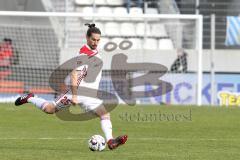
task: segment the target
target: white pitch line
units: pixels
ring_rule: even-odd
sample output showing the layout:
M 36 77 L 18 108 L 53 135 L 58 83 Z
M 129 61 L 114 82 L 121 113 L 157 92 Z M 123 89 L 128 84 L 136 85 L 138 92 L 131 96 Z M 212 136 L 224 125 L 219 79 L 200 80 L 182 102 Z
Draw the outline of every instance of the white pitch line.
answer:
M 195 139 L 191 138 L 192 139 L 173 138 L 165 138 L 155 137 L 151 138 L 149 137 L 143 138 L 144 137 L 140 138 L 129 138 L 129 140 L 152 140 L 169 141 L 240 141 L 240 137 L 239 139 L 225 139 L 209 138 L 199 138 Z M 89 138 L 73 137 L 62 137 L 64 138 L 58 137 L 46 137 L 32 138 L 22 137 L 24 138 L 18 137 L 20 138 L 14 137 L 4 137 L 0 138 L 0 140 L 85 140 Z

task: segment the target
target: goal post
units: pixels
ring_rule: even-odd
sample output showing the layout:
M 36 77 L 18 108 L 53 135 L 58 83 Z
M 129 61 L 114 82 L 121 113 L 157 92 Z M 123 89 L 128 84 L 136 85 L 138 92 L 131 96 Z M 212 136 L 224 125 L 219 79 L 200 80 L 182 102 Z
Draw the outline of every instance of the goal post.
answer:
M 104 84 L 109 80 L 109 72 L 111 68 L 112 59 L 116 54 L 123 53 L 127 55 L 129 63 L 153 63 L 165 65 L 168 71 L 163 79 L 171 82 L 175 88 L 182 84 L 185 86 L 181 90 L 187 102 L 187 94 L 195 95 L 189 103 L 190 104 L 202 105 L 202 85 L 203 81 L 202 68 L 202 45 L 203 19 L 201 15 L 163 14 L 124 15 L 118 14 L 106 15 L 108 14 L 92 14 L 65 12 L 28 12 L 0 11 L 0 19 L 2 22 L 0 25 L 0 38 L 10 38 L 12 41 L 15 59 L 18 59 L 18 63 L 7 67 L 11 73 L 4 77 L 2 72 L 0 81 L 3 87 L 0 90 L 0 99 L 4 99 L 5 94 L 19 94 L 28 91 L 34 91 L 40 94 L 52 94 L 53 92 L 49 86 L 48 81 L 49 76 L 57 67 L 77 53 L 82 44 L 86 43 L 85 38 L 85 33 L 87 28 L 83 24 L 94 22 L 102 31 L 102 41 L 99 46 L 102 54 L 104 64 L 103 69 L 104 70 L 102 87 L 111 92 L 115 89 Z M 175 67 L 172 64 L 177 57 L 177 53 L 178 49 L 182 49 L 188 53 L 187 64 L 188 70 L 180 73 L 174 71 L 180 67 Z M 172 96 L 179 97 L 179 89 L 172 92 L 177 95 L 165 95 L 165 100 Z M 185 84 L 184 79 L 192 79 L 190 88 Z M 184 104 L 186 101 L 177 102 L 170 100 L 166 103 L 179 104 Z M 131 79 L 142 74 L 139 71 L 139 75 L 130 75 Z M 192 91 L 185 94 L 185 90 L 189 90 L 193 87 Z M 183 80 L 181 84 L 176 82 L 177 79 Z M 131 47 L 126 46 L 130 40 Z M 123 40 L 128 42 L 120 45 Z M 147 103 L 152 103 L 152 101 L 147 100 Z M 148 88 L 145 86 L 139 90 Z M 156 94 L 152 92 L 152 97 Z M 138 101 L 143 101 L 144 98 Z M 173 72 L 171 71 L 172 66 Z

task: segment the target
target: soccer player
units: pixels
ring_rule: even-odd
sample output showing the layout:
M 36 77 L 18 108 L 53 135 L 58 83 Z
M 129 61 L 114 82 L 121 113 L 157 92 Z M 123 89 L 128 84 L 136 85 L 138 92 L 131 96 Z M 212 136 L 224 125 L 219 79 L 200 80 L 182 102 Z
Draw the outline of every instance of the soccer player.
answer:
M 90 110 L 100 118 L 101 123 L 101 127 L 105 135 L 109 149 L 114 149 L 123 144 L 127 141 L 127 135 L 120 136 L 116 138 L 113 138 L 112 133 L 112 124 L 110 118 L 110 113 L 107 112 L 103 104 L 103 101 L 97 98 L 84 96 L 79 93 L 78 88 L 80 86 L 86 87 L 97 90 L 101 79 L 101 70 L 98 74 L 95 81 L 91 83 L 86 82 L 83 80 L 86 76 L 89 69 L 87 65 L 83 65 L 74 69 L 70 74 L 70 86 L 65 94 L 62 94 L 59 98 L 52 102 L 49 102 L 41 98 L 37 97 L 32 93 L 26 94 L 16 99 L 15 104 L 17 106 L 27 103 L 31 103 L 44 112 L 49 114 L 53 114 L 65 107 L 69 107 L 70 103 L 74 105 L 78 104 L 86 110 Z M 95 24 L 86 24 L 88 28 L 86 35 L 87 44 L 83 45 L 78 54 L 78 56 L 87 55 L 89 58 L 94 56 L 100 58 L 97 48 L 99 42 L 101 37 L 101 32 L 99 28 L 95 27 Z

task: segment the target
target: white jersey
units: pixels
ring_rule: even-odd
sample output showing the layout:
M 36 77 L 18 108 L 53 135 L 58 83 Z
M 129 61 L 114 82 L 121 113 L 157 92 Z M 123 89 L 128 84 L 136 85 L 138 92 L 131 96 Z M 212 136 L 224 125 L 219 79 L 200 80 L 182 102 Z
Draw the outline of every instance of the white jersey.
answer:
M 78 72 L 78 87 L 80 86 L 96 90 L 97 91 L 98 90 L 101 79 L 102 73 L 102 65 L 101 57 L 98 52 L 97 50 L 91 50 L 89 46 L 88 45 L 84 45 L 80 50 L 76 58 L 76 68 L 75 68 Z M 85 93 L 81 93 L 81 89 L 79 90 L 78 91 L 78 100 L 81 105 L 86 111 L 95 109 L 103 103 L 104 102 L 96 97 L 98 95 L 92 95 L 92 92 L 90 97 L 85 95 L 83 94 Z M 72 97 L 72 93 L 70 87 L 67 91 L 56 99 L 54 103 L 58 109 L 71 105 L 70 101 Z M 71 85 L 70 74 L 65 80 L 66 85 L 69 86 Z M 92 77 L 93 74 L 94 79 L 90 82 L 85 81 L 90 77 Z M 84 65 L 77 67 L 79 63 L 83 63 L 84 64 Z M 89 63 L 86 65 L 84 63 L 86 63 L 85 60 Z M 86 57 L 84 58 L 80 57 L 82 56 Z M 80 61 L 84 60 L 84 62 Z M 92 71 L 93 73 L 91 76 Z
M 83 65 L 75 69 L 78 71 L 78 86 L 81 86 L 89 88 L 98 90 L 102 75 L 102 61 L 100 65 L 98 60 L 98 62 L 95 61 L 95 62 L 90 61 L 91 64 L 89 65 Z M 93 75 L 95 80 L 91 82 L 87 82 L 86 79 L 91 73 L 88 73 L 94 70 L 98 70 L 100 72 L 96 73 L 92 73 L 96 75 Z M 97 58 L 101 59 L 100 55 L 98 55 L 100 54 L 96 55 L 92 58 Z M 81 54 L 78 56 L 81 57 Z
M 98 61 L 101 60 L 101 57 L 98 51 L 96 50 L 91 50 L 89 46 L 88 45 L 84 45 L 77 54 L 76 57 L 77 55 L 76 67 L 78 64 L 78 57 L 80 61 L 86 58 L 81 58 L 81 56 L 86 56 L 86 55 L 90 58 L 87 60 L 89 65 L 82 65 L 76 68 L 76 69 L 78 72 L 78 86 L 80 86 L 93 89 L 98 90 L 102 75 L 102 61 L 100 62 Z M 91 73 L 88 72 L 94 71 L 98 70 L 97 75 L 92 75 L 95 77 L 96 77 L 94 81 L 88 82 L 86 82 L 86 79 L 88 75 L 89 77 Z M 70 74 L 65 81 L 67 85 L 70 85 Z M 98 60 L 96 60 L 97 58 Z

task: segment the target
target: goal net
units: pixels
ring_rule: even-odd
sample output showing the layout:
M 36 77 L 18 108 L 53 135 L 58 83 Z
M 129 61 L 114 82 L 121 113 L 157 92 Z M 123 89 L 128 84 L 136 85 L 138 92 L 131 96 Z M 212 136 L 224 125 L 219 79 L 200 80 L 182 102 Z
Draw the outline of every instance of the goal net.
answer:
M 52 73 L 62 64 L 75 56 L 81 46 L 86 43 L 85 35 L 87 28 L 84 23 L 95 23 L 102 33 L 99 49 L 103 62 L 103 73 L 99 89 L 117 95 L 121 103 L 127 103 L 133 101 L 140 104 L 201 104 L 202 72 L 201 68 L 202 44 L 202 17 L 198 15 L 155 15 L 151 14 L 141 15 L 115 15 L 93 14 L 44 12 L 0 12 L 0 40 L 1 50 L 0 63 L 1 67 L 0 74 L 0 102 L 11 102 L 20 94 L 27 92 L 33 92 L 38 95 L 50 99 L 54 98 L 56 92 L 49 83 Z

